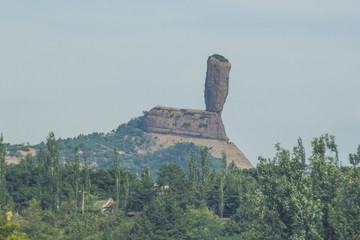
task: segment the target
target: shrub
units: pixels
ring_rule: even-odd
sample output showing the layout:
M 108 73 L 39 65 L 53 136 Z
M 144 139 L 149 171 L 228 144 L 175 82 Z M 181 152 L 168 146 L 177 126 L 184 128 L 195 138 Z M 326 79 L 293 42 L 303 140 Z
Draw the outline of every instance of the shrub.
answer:
M 214 54 L 210 56 L 209 56 L 208 60 L 209 59 L 212 57 L 222 62 L 229 62 L 228 59 L 227 59 L 223 56 L 218 54 Z
M 191 126 L 191 123 L 187 122 L 184 122 L 182 125 L 182 127 L 188 128 L 187 127 Z

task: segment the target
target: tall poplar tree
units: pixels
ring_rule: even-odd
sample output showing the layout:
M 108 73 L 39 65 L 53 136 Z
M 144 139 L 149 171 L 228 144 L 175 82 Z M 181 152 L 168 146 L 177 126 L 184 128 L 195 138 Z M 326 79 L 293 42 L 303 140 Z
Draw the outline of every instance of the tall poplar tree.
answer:
M 207 156 L 208 154 L 208 149 L 206 146 L 205 148 L 201 150 L 201 158 L 202 176 L 202 182 L 203 184 L 207 184 L 209 180 L 210 176 L 210 167 Z
M 88 164 L 88 158 L 86 154 L 84 154 L 84 191 L 88 193 L 90 193 L 91 182 L 89 169 Z
M 115 146 L 114 153 L 114 161 L 115 179 L 115 185 L 116 203 L 116 208 L 119 208 L 120 200 L 120 168 L 119 157 L 118 152 L 116 147 Z
M 358 153 L 350 154 L 349 155 L 349 162 L 353 165 L 354 169 L 360 162 L 360 145 L 358 145 L 357 152 Z
M 124 198 L 124 209 L 126 212 L 128 203 L 130 189 L 129 176 L 127 172 L 125 175 L 124 188 L 125 192 L 124 195 L 125 193 Z
M 205 202 L 207 200 L 209 191 L 210 191 L 210 167 L 207 156 L 208 152 L 208 150 L 206 146 L 205 148 L 201 150 L 201 166 L 202 170 L 201 187 L 200 185 L 201 189 L 202 198 Z
M 222 154 L 221 167 L 221 175 L 223 178 L 226 174 L 227 163 L 225 162 L 227 162 L 226 158 L 226 154 L 223 150 Z
M 79 196 L 81 178 L 80 173 L 80 164 L 79 149 L 76 139 L 75 142 L 75 146 L 74 150 L 75 154 L 74 174 L 74 184 L 75 200 L 75 204 L 76 208 L 77 208 L 80 201 L 80 194 Z
M 139 198 L 142 200 L 143 206 L 150 204 L 153 199 L 155 195 L 154 182 L 151 171 L 152 170 L 148 167 L 144 167 L 146 168 L 142 169 L 141 176 L 141 181 L 140 179 L 141 185 L 141 194 Z
M 6 170 L 7 166 L 5 160 L 6 151 L 6 147 L 4 143 L 3 142 L 3 136 L 1 133 L 0 142 L 0 207 L 2 207 L 5 205 L 6 189 Z
M 220 217 L 223 218 L 224 204 L 224 189 L 226 173 L 226 155 L 224 151 L 222 153 L 222 160 L 220 180 L 219 193 L 219 207 Z
M 43 199 L 43 186 L 44 170 L 44 166 L 43 161 L 44 155 L 42 150 L 40 149 L 38 153 L 37 152 L 36 161 L 36 165 L 38 173 L 36 180 L 37 188 L 37 193 L 38 199 L 42 201 Z
M 61 182 L 60 175 L 60 155 L 58 146 L 53 132 L 50 132 L 48 137 L 47 138 L 47 143 L 46 143 L 48 151 L 48 158 L 50 178 L 50 191 L 52 199 L 52 204 L 51 202 L 52 208 L 53 210 L 57 209 L 60 205 L 60 180 Z
M 193 186 L 197 187 L 199 183 L 199 170 L 194 153 L 193 152 L 190 154 L 190 158 L 188 162 L 189 174 L 189 180 L 192 184 Z
M 224 204 L 224 187 L 225 175 L 223 178 L 222 176 L 220 180 L 219 193 L 219 210 L 221 220 L 223 218 Z

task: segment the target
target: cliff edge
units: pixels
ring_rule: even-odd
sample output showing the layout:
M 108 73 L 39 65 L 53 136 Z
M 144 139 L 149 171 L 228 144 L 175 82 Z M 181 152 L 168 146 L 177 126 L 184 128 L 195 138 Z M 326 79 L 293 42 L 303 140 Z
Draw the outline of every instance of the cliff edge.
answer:
M 227 155 L 227 163 L 234 162 L 240 168 L 251 168 L 253 167 L 244 154 L 233 144 L 229 142 L 221 116 L 222 110 L 228 94 L 229 84 L 229 76 L 231 65 L 227 59 L 220 55 L 214 54 L 208 58 L 204 93 L 206 110 L 181 109 L 166 107 L 154 107 L 143 119 L 141 128 L 152 138 L 152 144 L 154 149 L 162 148 L 176 144 L 178 142 L 192 142 L 198 145 L 209 147 L 211 155 L 220 158 L 223 150 Z
M 149 132 L 167 134 L 172 134 L 182 136 L 202 138 L 216 139 L 224 141 L 228 141 L 229 139 L 226 135 L 224 126 L 220 115 L 214 112 L 210 112 L 201 110 L 179 109 L 166 107 L 155 107 L 148 113 L 143 122 L 142 128 L 145 132 Z

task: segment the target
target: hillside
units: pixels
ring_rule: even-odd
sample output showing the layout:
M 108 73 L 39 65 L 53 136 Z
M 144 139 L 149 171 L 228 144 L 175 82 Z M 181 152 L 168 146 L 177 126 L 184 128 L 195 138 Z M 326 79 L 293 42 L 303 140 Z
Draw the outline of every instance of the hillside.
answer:
M 57 142 L 60 150 L 62 163 L 74 160 L 74 145 L 76 140 L 80 149 L 80 155 L 87 155 L 91 168 L 109 168 L 113 167 L 114 149 L 118 150 L 121 162 L 121 167 L 138 175 L 143 167 L 149 167 L 155 174 L 161 165 L 172 162 L 186 169 L 188 160 L 192 151 L 199 162 L 201 149 L 208 147 L 211 166 L 217 168 L 224 151 L 226 155 L 227 164 L 233 163 L 241 169 L 254 167 L 237 146 L 229 142 L 222 119 L 221 114 L 228 94 L 229 84 L 229 76 L 231 65 L 227 59 L 220 55 L 214 54 L 208 58 L 204 93 L 206 110 L 180 109 L 169 107 L 155 107 L 141 116 L 133 119 L 108 133 L 94 133 L 86 135 L 80 135 L 76 138 L 58 139 Z M 33 146 L 17 145 L 7 146 L 8 154 L 6 161 L 10 164 L 18 162 L 28 154 L 35 156 L 38 151 L 46 148 L 45 142 Z
M 115 129 L 108 133 L 94 133 L 86 135 L 80 135 L 74 138 L 58 139 L 57 140 L 61 156 L 61 163 L 64 164 L 65 160 L 74 161 L 74 144 L 76 140 L 80 149 L 80 155 L 88 155 L 90 167 L 95 169 L 100 168 L 113 168 L 114 148 L 118 149 L 122 168 L 130 171 L 135 174 L 139 174 L 142 168 L 148 166 L 155 173 L 162 164 L 168 164 L 172 162 L 186 169 L 188 160 L 191 152 L 194 153 L 198 161 L 200 161 L 200 150 L 204 148 L 204 144 L 200 144 L 200 139 L 197 143 L 195 139 L 181 142 L 167 141 L 163 136 L 144 132 L 140 127 L 144 116 L 131 119 L 127 124 L 122 124 Z M 42 149 L 46 149 L 46 144 L 44 142 L 34 145 L 25 145 L 21 144 L 13 145 L 7 144 L 7 155 L 6 160 L 8 164 L 13 164 L 17 163 L 28 154 L 35 156 L 38 151 Z M 221 154 L 213 150 L 214 148 L 209 141 L 209 155 L 210 163 L 215 166 L 219 166 Z

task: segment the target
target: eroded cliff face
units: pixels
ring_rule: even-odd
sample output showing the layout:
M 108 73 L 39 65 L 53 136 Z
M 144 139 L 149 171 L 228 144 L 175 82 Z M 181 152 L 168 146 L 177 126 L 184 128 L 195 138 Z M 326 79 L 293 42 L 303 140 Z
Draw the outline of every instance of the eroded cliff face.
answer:
M 220 115 L 214 112 L 200 110 L 180 109 L 165 107 L 154 107 L 148 114 L 143 121 L 142 128 L 145 132 L 149 132 L 167 134 L 171 134 L 183 136 L 202 138 L 215 139 L 223 141 L 228 141 L 229 139 L 226 135 L 224 126 Z
M 193 142 L 197 145 L 211 147 L 212 154 L 220 158 L 223 150 L 228 156 L 227 163 L 234 162 L 240 169 L 253 167 L 244 154 L 233 144 L 229 143 L 229 139 L 226 135 L 225 129 L 221 117 L 222 110 L 228 94 L 229 82 L 229 74 L 231 67 L 231 63 L 221 55 L 215 54 L 208 58 L 207 65 L 207 69 L 204 94 L 206 107 L 206 110 L 201 110 L 181 109 L 165 107 L 156 107 L 150 110 L 142 122 L 142 129 L 150 136 L 156 134 L 160 134 L 153 138 L 152 144 L 154 149 L 157 149 L 156 146 L 165 146 L 170 144 L 171 140 L 173 145 L 179 142 Z M 165 138 L 165 141 L 160 140 Z
M 148 132 L 144 134 L 149 137 L 150 141 L 145 145 L 140 145 L 137 149 L 139 154 L 153 153 L 161 149 L 165 149 L 172 146 L 176 145 L 178 143 L 193 143 L 198 146 L 203 147 L 207 147 L 209 152 L 213 157 L 218 158 L 222 158 L 223 151 L 226 155 L 227 164 L 234 162 L 236 166 L 242 169 L 249 168 L 253 168 L 252 164 L 249 161 L 244 154 L 235 144 L 221 140 L 212 139 L 206 138 L 202 138 L 186 136 L 182 136 L 173 134 L 169 134 L 153 133 Z

